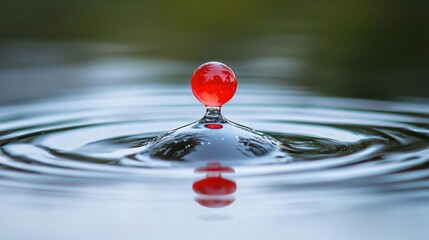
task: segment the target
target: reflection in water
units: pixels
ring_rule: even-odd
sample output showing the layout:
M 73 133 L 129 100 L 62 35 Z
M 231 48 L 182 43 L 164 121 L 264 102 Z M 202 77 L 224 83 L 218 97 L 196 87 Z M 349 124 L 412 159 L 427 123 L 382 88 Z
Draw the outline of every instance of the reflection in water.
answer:
M 220 124 L 212 123 L 211 124 L 207 124 L 203 125 L 207 128 L 212 129 L 221 129 L 224 127 Z
M 221 166 L 221 164 L 216 162 L 212 162 L 207 164 L 207 166 L 195 169 L 195 173 L 206 173 L 206 178 L 195 181 L 192 187 L 195 193 L 199 194 L 195 199 L 196 202 L 205 207 L 212 208 L 220 208 L 228 206 L 232 204 L 235 200 L 235 197 L 231 194 L 235 193 L 237 187 L 236 183 L 232 180 L 222 177 L 221 173 L 233 173 L 235 172 L 233 168 Z

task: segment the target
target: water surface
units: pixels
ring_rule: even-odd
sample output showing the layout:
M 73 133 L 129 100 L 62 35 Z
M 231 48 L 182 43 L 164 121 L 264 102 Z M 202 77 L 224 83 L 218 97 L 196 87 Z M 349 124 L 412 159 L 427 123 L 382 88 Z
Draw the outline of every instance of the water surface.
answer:
M 236 163 L 227 159 L 219 164 L 230 170 L 213 175 L 196 169 L 207 164 L 203 159 L 201 164 L 163 161 L 145 161 L 134 157 L 148 141 L 162 133 L 199 119 L 204 113 L 204 108 L 194 98 L 187 84 L 159 84 L 153 83 L 93 88 L 58 97 L 17 104 L 4 105 L 0 110 L 0 156 L 1 228 L 6 239 L 73 239 L 95 235 L 108 239 L 119 237 L 130 239 L 163 239 L 172 232 L 180 239 L 215 239 L 222 237 L 257 239 L 269 235 L 271 240 L 286 237 L 328 239 L 346 237 L 350 239 L 350 231 L 360 231 L 356 238 L 374 239 L 372 234 L 382 234 L 393 239 L 401 239 L 397 233 L 407 233 L 417 239 L 422 236 L 420 223 L 409 223 L 410 218 L 425 219 L 428 215 L 429 186 L 427 164 L 429 157 L 429 109 L 424 101 L 381 101 L 326 97 L 296 86 L 278 86 L 270 84 L 252 84 L 244 82 L 240 84 L 235 98 L 223 108 L 225 117 L 273 136 L 290 149 L 291 161 L 253 161 Z M 213 196 L 202 194 L 192 187 L 196 182 L 220 175 L 226 194 Z M 389 226 L 406 226 L 402 230 Z M 315 229 L 309 232 L 301 231 L 309 228 Z

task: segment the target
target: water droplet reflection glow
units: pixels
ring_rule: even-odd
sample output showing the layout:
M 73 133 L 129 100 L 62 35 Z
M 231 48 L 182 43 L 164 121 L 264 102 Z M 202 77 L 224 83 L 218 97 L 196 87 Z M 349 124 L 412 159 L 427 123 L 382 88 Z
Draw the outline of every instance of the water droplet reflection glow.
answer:
M 208 163 L 206 167 L 194 169 L 196 173 L 206 173 L 206 178 L 195 181 L 192 187 L 193 191 L 198 195 L 195 199 L 196 202 L 205 207 L 212 208 L 220 208 L 228 206 L 232 204 L 235 200 L 235 198 L 232 194 L 236 192 L 237 184 L 232 180 L 223 177 L 221 173 L 232 173 L 236 172 L 232 168 L 223 166 L 219 163 Z

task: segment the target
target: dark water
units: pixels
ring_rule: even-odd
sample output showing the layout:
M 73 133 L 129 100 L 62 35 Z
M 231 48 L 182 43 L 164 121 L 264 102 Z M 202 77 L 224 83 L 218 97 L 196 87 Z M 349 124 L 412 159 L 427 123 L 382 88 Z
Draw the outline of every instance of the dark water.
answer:
M 204 109 L 194 98 L 187 84 L 126 84 L 88 89 L 57 97 L 16 104 L 3 105 L 0 109 L 0 187 L 1 231 L 5 239 L 72 239 L 89 237 L 99 239 L 165 239 L 174 234 L 174 239 L 258 239 L 265 237 L 272 239 L 380 239 L 373 236 L 381 236 L 392 239 L 424 239 L 423 226 L 429 214 L 429 173 L 427 169 L 429 158 L 429 108 L 425 101 L 381 101 L 328 97 L 317 94 L 296 86 L 279 86 L 274 84 L 241 82 L 235 98 L 223 108 L 224 115 L 229 119 L 269 134 L 289 148 L 291 160 L 283 161 L 272 159 L 235 163 L 226 159 L 213 171 L 203 158 L 201 164 L 147 160 L 135 157 L 151 139 L 167 131 L 199 119 L 204 113 Z

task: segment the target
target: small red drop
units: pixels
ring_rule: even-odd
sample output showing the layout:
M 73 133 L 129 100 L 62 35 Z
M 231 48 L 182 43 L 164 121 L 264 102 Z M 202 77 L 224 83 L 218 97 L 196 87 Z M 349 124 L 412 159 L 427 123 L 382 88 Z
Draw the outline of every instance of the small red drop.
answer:
M 204 64 L 197 68 L 192 77 L 191 83 L 192 91 L 196 98 L 206 106 L 215 107 L 220 107 L 231 99 L 234 95 L 236 91 L 237 85 L 237 80 L 235 75 L 231 68 L 224 64 L 219 62 L 209 62 Z
M 213 124 L 207 124 L 203 125 L 207 128 L 212 129 L 221 129 L 224 127 L 220 124 L 215 124 L 211 123 Z

